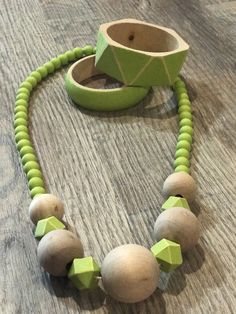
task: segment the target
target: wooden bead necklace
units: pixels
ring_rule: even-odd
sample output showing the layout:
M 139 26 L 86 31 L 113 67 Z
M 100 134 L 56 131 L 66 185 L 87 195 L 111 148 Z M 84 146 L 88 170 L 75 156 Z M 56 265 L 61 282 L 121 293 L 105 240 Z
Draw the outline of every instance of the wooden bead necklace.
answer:
M 191 212 L 188 203 L 194 200 L 196 189 L 196 183 L 190 175 L 190 153 L 192 144 L 193 130 L 191 107 L 185 84 L 178 76 L 173 85 L 178 102 L 179 126 L 179 133 L 174 164 L 175 172 L 164 181 L 163 191 L 167 200 L 162 207 L 162 212 L 157 219 L 154 228 L 154 237 L 156 242 L 150 250 L 140 245 L 128 244 L 120 246 L 112 250 L 105 258 L 100 269 L 92 257 L 84 257 L 83 247 L 79 237 L 67 230 L 61 220 L 64 214 L 64 208 L 60 199 L 54 195 L 46 193 L 44 182 L 37 156 L 29 135 L 28 116 L 29 97 L 32 91 L 42 79 L 70 62 L 95 53 L 95 48 L 87 45 L 83 48 L 76 48 L 60 55 L 33 71 L 19 87 L 16 97 L 14 122 L 16 146 L 20 154 L 22 165 L 27 177 L 30 194 L 32 200 L 29 210 L 30 218 L 36 226 L 35 237 L 40 240 L 37 251 L 40 264 L 45 271 L 55 276 L 67 276 L 78 289 L 92 289 L 100 286 L 106 293 L 120 302 L 133 303 L 145 300 L 154 292 L 158 284 L 160 270 L 168 272 L 173 270 L 183 262 L 181 253 L 190 249 L 198 242 L 200 230 L 199 223 L 195 215 Z

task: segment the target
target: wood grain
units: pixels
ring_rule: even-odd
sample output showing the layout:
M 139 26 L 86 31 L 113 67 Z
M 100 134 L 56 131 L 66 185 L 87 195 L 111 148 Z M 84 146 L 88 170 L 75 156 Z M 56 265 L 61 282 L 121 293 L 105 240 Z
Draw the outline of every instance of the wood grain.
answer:
M 144 0 L 119 1 L 109 0 L 80 1 L 64 0 L 0 0 L 0 76 L 1 84 L 0 151 L 0 313 L 9 313 L 206 313 L 236 313 L 236 231 L 235 197 L 236 185 L 236 108 L 235 69 L 236 1 L 206 0 L 195 1 L 173 0 L 166 1 Z M 51 278 L 40 269 L 36 256 L 36 245 L 28 215 L 30 200 L 25 177 L 15 148 L 12 124 L 15 92 L 19 84 L 29 72 L 50 58 L 73 47 L 96 42 L 96 35 L 99 25 L 104 22 L 126 17 L 131 17 L 173 28 L 190 44 L 191 50 L 187 61 L 182 72 L 189 89 L 193 104 L 195 137 L 192 162 L 192 173 L 198 184 L 198 195 L 193 209 L 201 221 L 202 236 L 199 245 L 191 252 L 186 255 L 184 265 L 171 275 L 162 275 L 159 289 L 150 299 L 142 303 L 128 306 L 105 297 L 102 292 L 80 294 L 65 280 Z M 164 179 L 171 173 L 177 134 L 177 116 L 176 103 L 170 91 L 156 88 L 143 103 L 131 109 L 116 113 L 92 113 L 75 107 L 67 97 L 63 80 L 65 69 L 43 82 L 34 93 L 31 102 L 31 131 L 49 190 L 62 198 L 66 205 L 66 220 L 82 239 L 86 254 L 92 254 L 99 263 L 114 246 L 126 243 L 136 243 L 149 247 L 153 242 L 152 236 L 153 226 L 163 201 L 162 186 Z

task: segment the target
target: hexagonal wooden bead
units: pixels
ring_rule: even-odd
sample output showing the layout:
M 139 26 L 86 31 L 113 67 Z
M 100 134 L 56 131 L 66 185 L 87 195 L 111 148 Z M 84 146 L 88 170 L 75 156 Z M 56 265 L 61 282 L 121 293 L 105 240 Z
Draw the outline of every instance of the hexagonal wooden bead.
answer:
M 183 260 L 182 259 L 181 249 L 179 244 L 172 241 L 166 239 L 162 239 L 162 240 L 158 242 L 154 245 L 151 248 L 151 250 L 160 265 L 161 270 L 166 271 L 164 272 L 169 272 L 173 270 L 182 264 Z
M 59 229 L 64 229 L 66 228 L 64 224 L 54 216 L 51 216 L 51 217 L 43 219 L 38 221 L 35 231 L 35 237 L 38 239 L 42 238 L 45 235 L 51 231 Z
M 87 257 L 83 258 L 78 258 L 74 259 L 68 274 L 68 277 L 79 290 L 92 289 L 96 288 L 98 285 L 98 278 L 97 278 L 100 274 L 100 268 L 96 262 L 94 261 L 93 257 Z
M 161 209 L 163 210 L 174 207 L 182 207 L 187 209 L 191 209 L 190 208 L 186 199 L 182 197 L 170 196 L 165 202 L 162 206 Z

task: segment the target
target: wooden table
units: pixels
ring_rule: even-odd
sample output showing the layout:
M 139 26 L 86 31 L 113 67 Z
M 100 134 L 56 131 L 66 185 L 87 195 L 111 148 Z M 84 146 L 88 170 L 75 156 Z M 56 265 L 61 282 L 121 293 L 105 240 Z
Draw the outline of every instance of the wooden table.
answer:
M 173 313 L 236 313 L 236 207 L 236 75 L 235 71 L 236 1 L 207 0 L 131 1 L 14 0 L 0 0 L 1 103 L 0 133 L 0 313 L 7 313 Z M 102 292 L 80 293 L 64 279 L 51 278 L 40 269 L 36 255 L 36 243 L 28 214 L 30 199 L 26 181 L 14 143 L 13 118 L 15 92 L 21 81 L 34 69 L 52 57 L 73 47 L 96 43 L 96 33 L 101 23 L 125 17 L 133 17 L 173 28 L 190 44 L 191 50 L 182 72 L 186 80 L 193 105 L 195 138 L 192 159 L 192 174 L 198 183 L 198 194 L 192 209 L 201 221 L 202 235 L 198 246 L 186 255 L 183 266 L 170 275 L 162 274 L 159 288 L 150 299 L 143 303 L 127 306 L 105 297 Z M 88 112 L 77 107 L 68 99 L 63 82 L 64 69 L 44 81 L 33 94 L 31 101 L 31 127 L 32 135 L 49 191 L 60 196 L 65 203 L 66 221 L 79 234 L 84 245 L 86 255 L 92 255 L 100 263 L 108 252 L 118 245 L 130 242 L 150 247 L 153 243 L 152 232 L 154 223 L 164 200 L 162 193 L 163 180 L 171 173 L 178 127 L 176 103 L 171 91 L 155 88 L 145 101 L 132 109 L 116 113 L 104 113 Z

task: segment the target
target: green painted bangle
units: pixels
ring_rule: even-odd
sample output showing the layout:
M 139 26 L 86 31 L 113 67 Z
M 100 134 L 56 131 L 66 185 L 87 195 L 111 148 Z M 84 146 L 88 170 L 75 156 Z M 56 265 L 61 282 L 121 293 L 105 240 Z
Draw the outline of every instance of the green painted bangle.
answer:
M 147 94 L 150 88 L 151 87 L 134 87 L 124 86 L 119 88 L 107 89 L 97 89 L 84 86 L 81 82 L 94 76 L 103 74 L 102 72 L 95 68 L 95 56 L 93 55 L 82 59 L 73 64 L 69 69 L 65 79 L 66 88 L 69 95 L 75 103 L 79 105 L 88 109 L 94 110 L 111 111 L 119 110 L 131 107 L 141 101 Z

